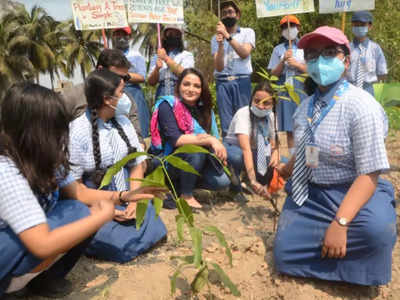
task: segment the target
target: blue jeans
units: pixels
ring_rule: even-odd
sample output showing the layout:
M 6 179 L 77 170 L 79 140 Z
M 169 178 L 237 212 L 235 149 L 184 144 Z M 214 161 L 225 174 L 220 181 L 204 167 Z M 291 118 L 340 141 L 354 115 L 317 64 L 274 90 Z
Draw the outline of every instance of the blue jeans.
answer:
M 149 136 L 150 120 L 150 111 L 148 105 L 141 88 L 138 84 L 130 84 L 126 86 L 125 87 L 125 92 L 129 93 L 134 99 L 135 100 L 138 111 L 138 116 L 140 124 L 142 137 L 145 138 Z
M 185 172 L 170 165 L 168 165 L 168 172 L 171 177 L 173 182 L 177 182 L 177 188 L 178 194 L 182 194 L 188 196 L 192 195 L 194 189 L 198 188 L 210 190 L 219 190 L 229 186 L 230 182 L 228 176 L 224 173 L 220 174 L 209 161 L 208 154 L 198 153 L 184 153 L 179 155 L 179 156 L 197 170 L 201 175 L 200 177 L 191 173 Z
M 249 105 L 251 96 L 251 82 L 250 77 L 242 78 L 230 81 L 226 80 L 216 80 L 216 87 L 217 97 L 218 111 L 220 118 L 221 122 L 222 134 L 223 138 L 227 133 L 228 129 L 232 119 L 237 110 L 244 106 Z

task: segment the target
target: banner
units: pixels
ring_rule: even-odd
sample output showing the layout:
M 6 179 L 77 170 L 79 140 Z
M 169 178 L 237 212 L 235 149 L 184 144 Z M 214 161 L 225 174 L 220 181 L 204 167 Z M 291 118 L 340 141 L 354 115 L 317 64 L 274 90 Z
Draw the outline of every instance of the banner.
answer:
M 319 11 L 321 14 L 326 13 L 347 12 L 354 11 L 367 10 L 371 10 L 375 9 L 375 0 L 320 0 L 319 3 Z
M 184 0 L 126 0 L 128 4 L 128 19 L 129 23 L 153 23 L 176 24 L 184 24 L 183 1 Z
M 314 0 L 256 0 L 257 18 L 265 17 L 269 17 L 283 15 L 296 14 L 303 13 L 314 12 Z
M 125 7 L 124 0 L 71 0 L 74 22 L 76 30 L 92 30 L 124 27 L 128 26 Z

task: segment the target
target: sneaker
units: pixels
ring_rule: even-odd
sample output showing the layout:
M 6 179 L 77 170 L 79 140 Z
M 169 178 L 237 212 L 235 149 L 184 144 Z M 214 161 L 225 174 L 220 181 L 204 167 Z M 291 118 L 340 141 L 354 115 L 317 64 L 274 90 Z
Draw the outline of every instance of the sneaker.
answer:
M 233 198 L 234 201 L 240 203 L 245 203 L 249 202 L 249 201 L 245 195 L 242 195 L 244 194 L 240 192 L 236 194 Z
M 177 208 L 176 203 L 172 197 L 172 195 L 170 194 L 168 194 L 166 199 L 163 202 L 163 208 L 166 209 L 175 209 Z
M 36 295 L 42 296 L 50 298 L 62 298 L 70 294 L 73 290 L 73 284 L 68 280 L 64 278 L 51 279 L 44 277 L 38 276 L 30 282 L 27 286 L 30 292 Z

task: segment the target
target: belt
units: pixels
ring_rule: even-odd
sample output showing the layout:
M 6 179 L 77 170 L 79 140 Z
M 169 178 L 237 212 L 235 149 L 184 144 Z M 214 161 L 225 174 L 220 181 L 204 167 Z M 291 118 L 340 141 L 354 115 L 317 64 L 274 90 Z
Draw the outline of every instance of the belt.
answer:
M 216 80 L 225 81 L 232 81 L 245 78 L 249 78 L 250 76 L 250 74 L 245 74 L 241 75 L 222 75 L 216 76 Z

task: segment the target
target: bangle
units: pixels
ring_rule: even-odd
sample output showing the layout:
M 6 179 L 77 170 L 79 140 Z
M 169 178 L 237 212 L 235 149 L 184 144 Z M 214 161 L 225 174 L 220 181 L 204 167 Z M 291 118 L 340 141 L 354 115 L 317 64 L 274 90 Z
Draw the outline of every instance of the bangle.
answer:
M 118 199 L 121 204 L 125 204 L 127 202 L 122 199 L 122 193 L 127 191 L 125 191 L 124 189 L 124 191 L 120 191 L 119 194 Z
M 233 38 L 232 37 L 230 34 L 229 38 L 225 39 L 229 42 L 231 42 Z

